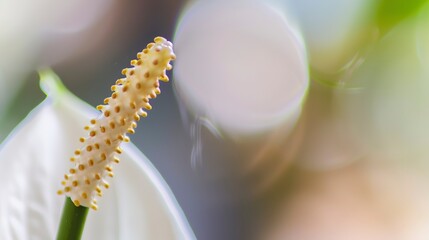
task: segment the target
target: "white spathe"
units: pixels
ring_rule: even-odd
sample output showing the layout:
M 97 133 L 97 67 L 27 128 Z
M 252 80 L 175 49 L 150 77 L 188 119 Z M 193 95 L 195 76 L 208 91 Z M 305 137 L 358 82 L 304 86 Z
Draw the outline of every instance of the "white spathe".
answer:
M 93 117 L 97 115 L 97 111 L 80 100 L 67 91 L 52 72 L 46 71 L 41 74 L 43 87 L 48 96 L 15 130 L 2 145 L 0 152 L 0 239 L 6 240 L 17 239 L 54 239 L 56 234 L 65 197 L 56 195 L 63 174 L 70 166 L 68 159 L 79 144 L 78 138 L 84 134 L 83 126 Z M 112 180 L 111 187 L 100 200 L 100 207 L 98 211 L 90 211 L 83 235 L 83 239 L 196 239 L 171 191 L 160 175 L 147 158 L 133 145 L 128 143 L 123 145 L 124 152 L 121 156 L 121 163 L 115 166 L 116 177 Z
M 207 119 L 216 127 L 229 135 L 248 135 L 261 133 L 279 126 L 287 124 L 293 125 L 301 110 L 301 104 L 306 94 L 309 80 L 305 50 L 299 36 L 290 25 L 284 15 L 278 11 L 272 6 L 262 1 L 222 1 L 197 1 L 184 11 L 182 18 L 177 28 L 174 41 L 177 58 L 175 62 L 175 85 L 179 97 L 193 114 Z

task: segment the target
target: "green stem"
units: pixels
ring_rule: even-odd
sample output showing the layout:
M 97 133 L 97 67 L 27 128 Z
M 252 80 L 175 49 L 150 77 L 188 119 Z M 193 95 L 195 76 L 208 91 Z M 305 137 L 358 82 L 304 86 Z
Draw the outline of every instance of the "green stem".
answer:
M 64 205 L 61 220 L 58 231 L 57 236 L 57 240 L 80 240 L 84 228 L 86 217 L 88 213 L 88 208 L 82 206 L 76 207 L 72 201 L 69 197 L 67 197 Z

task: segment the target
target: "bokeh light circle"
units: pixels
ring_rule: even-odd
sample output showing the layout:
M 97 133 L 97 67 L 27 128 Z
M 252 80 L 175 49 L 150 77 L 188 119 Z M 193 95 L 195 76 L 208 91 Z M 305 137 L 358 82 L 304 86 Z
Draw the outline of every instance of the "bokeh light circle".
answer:
M 177 58 L 175 65 L 175 86 L 180 99 L 191 112 L 197 115 L 206 117 L 218 128 L 229 135 L 255 134 L 272 129 L 276 126 L 294 123 L 301 110 L 301 104 L 305 96 L 308 85 L 308 74 L 306 54 L 299 36 L 282 14 L 270 5 L 254 1 L 198 1 L 185 10 L 177 28 L 174 41 Z

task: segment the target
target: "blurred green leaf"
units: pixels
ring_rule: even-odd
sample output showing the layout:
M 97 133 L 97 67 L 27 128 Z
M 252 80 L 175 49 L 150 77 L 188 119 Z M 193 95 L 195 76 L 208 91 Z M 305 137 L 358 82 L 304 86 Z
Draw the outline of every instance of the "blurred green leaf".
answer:
M 428 0 L 380 0 L 378 5 L 376 8 L 375 18 L 375 22 L 380 30 L 381 34 L 384 34 L 401 21 L 409 17 L 417 14 L 424 4 L 429 2 Z

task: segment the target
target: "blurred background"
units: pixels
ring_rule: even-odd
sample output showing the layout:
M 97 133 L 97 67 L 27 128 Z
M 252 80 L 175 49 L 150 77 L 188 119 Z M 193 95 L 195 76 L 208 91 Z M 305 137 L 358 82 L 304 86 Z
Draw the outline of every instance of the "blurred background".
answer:
M 174 42 L 177 58 L 168 84 L 162 84 L 162 94 L 152 102 L 154 107 L 131 139 L 154 164 L 171 188 L 198 239 L 338 240 L 343 239 L 405 240 L 426 239 L 429 234 L 429 149 L 429 0 L 269 0 L 227 0 L 90 1 L 75 0 L 65 3 L 49 0 L 27 1 L 0 1 L 0 83 L 0 140 L 4 139 L 10 132 L 45 97 L 38 85 L 37 69 L 51 67 L 61 78 L 70 91 L 94 107 L 110 94 L 110 87 L 120 75 L 121 70 L 158 34 Z

